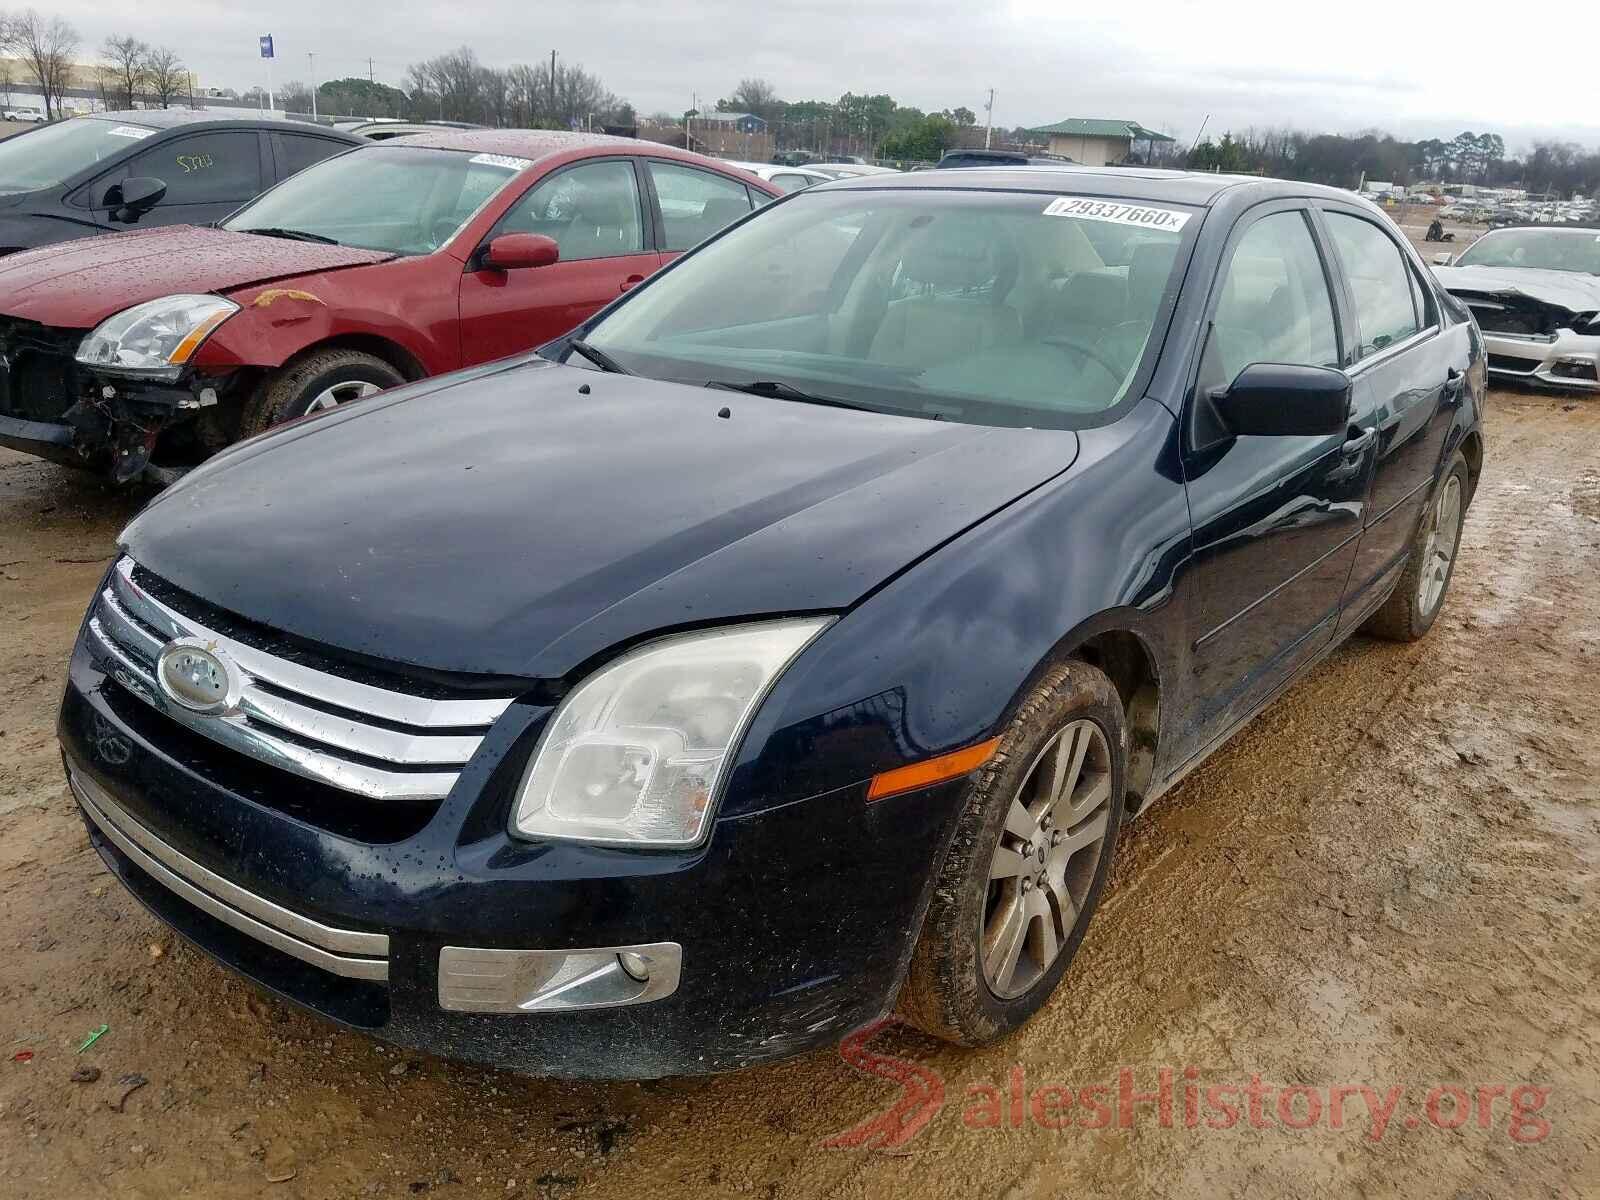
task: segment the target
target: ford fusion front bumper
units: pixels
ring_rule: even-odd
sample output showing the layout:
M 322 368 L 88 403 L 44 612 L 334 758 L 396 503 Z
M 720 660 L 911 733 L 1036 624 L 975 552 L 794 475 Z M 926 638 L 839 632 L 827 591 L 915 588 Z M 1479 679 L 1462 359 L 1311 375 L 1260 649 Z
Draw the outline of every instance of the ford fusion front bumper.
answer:
M 719 819 L 706 845 L 686 852 L 643 852 L 513 839 L 505 831 L 512 791 L 549 709 L 517 701 L 508 707 L 438 807 L 395 821 L 346 820 L 305 801 L 302 782 L 192 734 L 128 692 L 88 637 L 75 650 L 58 728 L 68 768 L 93 843 L 110 868 L 150 910 L 211 956 L 267 988 L 336 1021 L 421 1050 L 550 1076 L 636 1078 L 734 1069 L 828 1044 L 889 1009 L 899 985 L 961 789 L 960 781 L 868 804 L 863 784 L 805 798 L 778 797 L 757 811 Z

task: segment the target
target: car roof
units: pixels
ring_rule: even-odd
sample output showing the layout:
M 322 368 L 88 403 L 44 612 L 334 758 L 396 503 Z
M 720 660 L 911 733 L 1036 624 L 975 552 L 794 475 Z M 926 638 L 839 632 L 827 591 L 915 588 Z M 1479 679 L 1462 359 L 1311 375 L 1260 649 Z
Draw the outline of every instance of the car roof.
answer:
M 596 151 L 656 155 L 700 163 L 711 162 L 705 156 L 694 154 L 660 143 L 605 134 L 554 130 L 492 129 L 461 130 L 436 126 L 428 132 L 408 135 L 393 145 L 489 153 L 519 157 L 535 161 L 557 154 L 592 149 Z
M 184 127 L 214 126 L 219 127 L 245 126 L 319 133 L 357 145 L 361 140 L 339 129 L 313 122 L 291 120 L 284 117 L 224 114 L 204 110 L 154 109 L 150 110 L 127 110 L 83 115 L 74 119 L 106 121 L 160 130 Z
M 1025 166 L 964 167 L 840 179 L 807 191 L 895 189 L 924 189 L 1018 191 L 1054 194 L 1071 191 L 1144 201 L 1163 201 L 1204 207 L 1212 205 L 1225 191 L 1247 188 L 1261 192 L 1263 199 L 1275 196 L 1312 196 L 1349 202 L 1356 198 L 1349 192 L 1329 186 L 1256 177 L 1129 167 L 1096 168 L 1063 163 Z

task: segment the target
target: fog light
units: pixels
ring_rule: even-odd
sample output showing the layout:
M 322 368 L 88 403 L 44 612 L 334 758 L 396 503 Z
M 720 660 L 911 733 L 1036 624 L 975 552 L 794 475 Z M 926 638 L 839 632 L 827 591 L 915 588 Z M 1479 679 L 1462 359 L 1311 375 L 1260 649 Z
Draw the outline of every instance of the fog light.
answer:
M 524 1014 L 622 1006 L 652 1002 L 670 996 L 677 989 L 681 974 L 682 949 L 676 942 L 657 943 L 564 950 L 529 950 L 446 946 L 440 949 L 438 963 L 438 996 L 441 1007 L 451 1011 Z

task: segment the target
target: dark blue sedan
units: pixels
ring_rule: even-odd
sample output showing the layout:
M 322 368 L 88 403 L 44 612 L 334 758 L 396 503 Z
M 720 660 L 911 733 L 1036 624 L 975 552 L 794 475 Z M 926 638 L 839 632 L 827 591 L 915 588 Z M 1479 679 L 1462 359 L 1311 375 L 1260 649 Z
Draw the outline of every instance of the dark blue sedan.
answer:
M 72 788 L 104 861 L 154 913 L 219 960 L 293 1001 L 394 1042 L 546 1074 L 638 1077 L 737 1068 L 832 1041 L 895 1007 L 926 1031 L 968 1045 L 995 1039 L 1047 1004 L 1083 937 L 1104 885 L 1119 830 L 1351 633 L 1420 639 L 1441 610 L 1481 465 L 1485 355 L 1475 327 L 1380 211 L 1342 191 L 1268 180 L 1049 167 L 931 172 L 822 185 L 760 209 L 542 351 L 396 390 L 238 445 L 168 490 L 128 528 L 74 653 L 59 728 Z

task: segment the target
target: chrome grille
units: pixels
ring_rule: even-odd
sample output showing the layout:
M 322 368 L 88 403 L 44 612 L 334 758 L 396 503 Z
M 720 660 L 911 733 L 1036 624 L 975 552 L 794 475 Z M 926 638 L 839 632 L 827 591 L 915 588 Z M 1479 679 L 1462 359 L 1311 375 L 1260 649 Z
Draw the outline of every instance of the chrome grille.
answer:
M 89 620 L 92 649 L 108 662 L 108 672 L 131 693 L 184 726 L 256 760 L 357 795 L 378 800 L 424 800 L 444 798 L 492 725 L 512 699 L 430 699 L 363 683 L 279 657 L 216 632 L 157 599 L 135 581 L 133 561 L 125 556 L 116 564 Z M 156 661 L 168 642 L 181 638 L 200 638 L 227 656 L 244 677 L 237 705 L 218 716 L 201 715 L 168 701 L 157 684 Z

